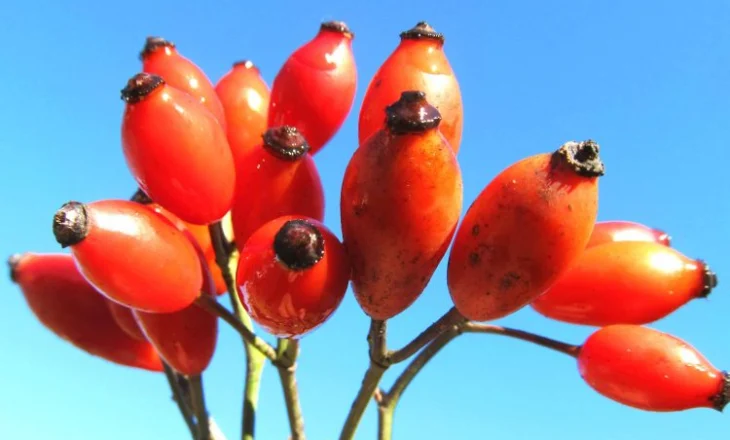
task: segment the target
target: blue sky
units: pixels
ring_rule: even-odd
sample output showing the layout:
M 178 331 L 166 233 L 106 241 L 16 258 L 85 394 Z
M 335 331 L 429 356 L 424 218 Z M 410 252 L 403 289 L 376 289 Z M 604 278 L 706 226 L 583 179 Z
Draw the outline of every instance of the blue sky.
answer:
M 728 154 L 730 3 L 720 1 L 664 2 L 513 1 L 293 2 L 111 2 L 7 1 L 0 7 L 3 99 L 0 136 L 3 215 L 0 219 L 0 256 L 22 251 L 58 252 L 50 227 L 52 215 L 64 201 L 129 197 L 135 185 L 123 161 L 119 133 L 123 105 L 118 92 L 140 67 L 137 55 L 147 35 L 166 36 L 217 81 L 237 59 L 249 58 L 258 65 L 269 84 L 290 52 L 313 36 L 322 20 L 345 20 L 356 34 L 354 48 L 359 74 L 356 103 L 344 127 L 316 158 L 326 190 L 326 223 L 339 235 L 338 200 L 343 172 L 357 141 L 357 112 L 369 78 L 398 43 L 398 33 L 424 19 L 446 35 L 445 48 L 460 82 L 464 100 L 464 136 L 460 154 L 467 206 L 494 175 L 509 164 L 531 154 L 553 150 L 567 140 L 592 138 L 600 142 L 607 171 L 600 184 L 599 218 L 640 221 L 667 230 L 682 253 L 707 260 L 720 275 L 720 284 L 709 300 L 697 301 L 653 326 L 689 340 L 719 367 L 730 368 L 727 320 L 730 305 L 730 260 L 726 259 L 730 233 Z M 652 414 L 623 407 L 596 394 L 580 380 L 574 360 L 521 342 L 471 334 L 456 341 L 429 365 L 404 396 L 396 415 L 395 439 L 469 438 L 591 440 L 713 438 L 727 432 L 728 417 L 705 409 L 672 414 Z M 187 434 L 162 376 L 111 365 L 70 348 L 37 323 L 8 277 L 0 277 L 0 437 L 52 440 L 182 439 Z M 334 318 L 302 342 L 299 381 L 308 438 L 315 440 L 335 439 L 366 367 L 366 319 L 349 293 Z M 230 439 L 238 437 L 243 365 L 241 346 L 233 331 L 223 326 L 216 355 L 205 376 L 210 410 Z M 413 307 L 390 323 L 390 345 L 400 346 L 450 307 L 443 263 L 424 294 Z M 286 439 L 287 425 L 277 374 L 266 368 L 260 405 L 258 439 Z M 555 323 L 525 309 L 499 322 L 579 343 L 592 329 Z M 375 410 L 370 407 L 356 438 L 375 438 Z M 397 365 L 383 380 L 389 385 L 402 367 Z

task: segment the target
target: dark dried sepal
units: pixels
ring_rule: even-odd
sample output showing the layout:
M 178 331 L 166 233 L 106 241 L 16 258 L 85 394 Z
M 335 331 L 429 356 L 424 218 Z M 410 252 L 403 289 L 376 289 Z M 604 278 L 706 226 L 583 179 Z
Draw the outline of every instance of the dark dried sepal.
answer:
M 605 167 L 599 155 L 600 146 L 593 140 L 587 140 L 581 142 L 571 141 L 564 143 L 558 150 L 554 152 L 552 158 L 555 165 L 562 164 L 573 170 L 577 174 L 584 177 L 598 177 L 604 175 L 605 171 Z
M 445 42 L 445 38 L 444 34 L 437 32 L 425 21 L 421 21 L 412 28 L 406 31 L 400 32 L 400 38 L 403 40 L 425 39 L 436 40 L 442 44 Z
M 130 201 L 146 205 L 153 203 L 152 199 L 140 188 L 130 197 Z
M 698 296 L 702 298 L 707 297 L 718 284 L 719 282 L 717 274 L 702 260 L 698 260 L 698 263 L 701 264 L 703 273 L 703 286 L 702 290 Z
M 146 38 L 145 44 L 142 50 L 139 55 L 140 60 L 144 60 L 144 58 L 156 51 L 162 48 L 168 47 L 171 48 L 175 48 L 175 44 L 172 42 L 161 37 L 154 36 L 150 36 Z
M 350 29 L 347 24 L 343 21 L 336 21 L 327 21 L 322 23 L 320 27 L 321 32 L 323 30 L 341 33 L 350 39 L 354 39 L 354 33 Z
M 22 254 L 16 254 L 11 255 L 7 260 L 7 264 L 9 269 L 9 277 L 12 282 L 17 282 L 17 268 L 23 256 Z
M 286 126 L 273 127 L 265 131 L 263 135 L 263 146 L 271 153 L 282 160 L 293 161 L 298 160 L 310 151 L 310 147 L 302 133 L 294 127 Z
M 722 371 L 723 379 L 723 386 L 719 393 L 712 397 L 713 408 L 721 413 L 730 401 L 730 372 L 726 371 Z
M 250 60 L 246 59 L 242 59 L 244 60 L 240 60 L 233 63 L 233 67 L 243 67 L 247 69 L 256 69 L 256 71 L 258 71 L 258 67 Z
M 421 91 L 403 91 L 398 101 L 386 107 L 386 125 L 390 132 L 394 134 L 421 133 L 438 127 L 442 118 L 440 112 L 426 100 L 426 94 Z
M 294 271 L 298 271 L 305 270 L 312 267 L 316 264 L 324 257 L 325 249 L 324 237 L 316 226 L 310 222 L 304 219 L 294 219 L 286 222 L 280 229 L 275 236 L 273 246 L 274 252 L 278 260 L 288 268 Z
M 130 104 L 134 104 L 139 102 L 146 98 L 149 94 L 159 87 L 165 84 L 164 79 L 159 75 L 141 72 L 129 79 L 125 88 L 121 90 L 121 99 Z
M 88 225 L 88 216 L 86 206 L 79 202 L 71 201 L 66 203 L 55 213 L 53 221 L 53 233 L 57 242 L 64 248 L 75 245 L 83 240 L 87 235 L 89 230 Z

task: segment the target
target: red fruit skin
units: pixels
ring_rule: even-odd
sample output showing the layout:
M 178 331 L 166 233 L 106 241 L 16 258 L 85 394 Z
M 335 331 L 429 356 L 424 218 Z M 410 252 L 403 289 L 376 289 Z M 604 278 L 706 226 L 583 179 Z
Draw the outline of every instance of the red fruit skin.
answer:
M 196 304 L 192 304 L 181 311 L 170 313 L 149 313 L 135 310 L 134 315 L 149 341 L 153 344 L 164 360 L 177 372 L 186 375 L 198 375 L 203 373 L 210 363 L 214 354 L 217 343 L 218 331 L 218 320 L 216 316 L 202 309 Z
M 165 209 L 158 204 L 153 203 L 145 206 L 147 206 L 155 212 L 163 216 L 168 220 L 180 231 L 190 234 L 190 238 L 199 246 L 203 253 L 203 258 L 207 265 L 212 275 L 216 288 L 217 295 L 221 295 L 227 292 L 227 288 L 221 271 L 216 262 L 215 251 L 211 239 L 208 227 L 203 225 L 197 225 L 186 222 L 182 220 L 169 211 Z
M 138 203 L 124 200 L 101 200 L 86 205 L 89 233 L 83 240 L 71 246 L 71 251 L 83 275 L 101 292 L 110 299 L 131 308 L 158 313 L 168 313 L 181 310 L 189 306 L 199 294 L 203 279 L 198 255 L 189 238 L 164 218 Z
M 231 218 L 237 245 L 240 251 L 250 236 L 265 223 L 285 215 L 298 215 L 323 221 L 325 208 L 324 191 L 316 165 L 311 155 L 307 153 L 294 161 L 281 159 L 272 154 L 261 143 L 237 167 L 238 176 L 236 192 Z
M 343 237 L 353 267 L 352 286 L 356 299 L 365 313 L 372 318 L 382 320 L 389 319 L 405 311 L 421 295 L 446 252 L 456 230 L 463 203 L 463 185 L 460 168 L 453 151 L 437 128 L 416 134 L 394 135 L 387 128 L 378 132 L 356 150 L 346 169 L 341 194 L 341 217 Z
M 142 71 L 161 76 L 169 85 L 190 95 L 207 109 L 216 119 L 224 130 L 226 129 L 226 117 L 223 106 L 220 101 L 213 85 L 202 69 L 189 59 L 179 53 L 176 47 L 164 46 L 151 52 L 143 53 L 142 58 Z
M 580 374 L 587 384 L 600 394 L 619 403 L 642 410 L 658 412 L 682 411 L 697 408 L 714 408 L 720 411 L 726 405 L 730 388 L 726 374 L 717 369 L 693 347 L 684 341 L 671 335 L 646 327 L 631 325 L 612 325 L 597 330 L 583 344 L 577 359 Z
M 334 234 L 326 226 L 314 219 L 306 219 L 319 230 L 324 239 L 324 257 L 313 266 L 307 269 L 296 271 L 288 268 L 278 259 L 274 251 L 274 236 L 288 220 L 305 219 L 300 216 L 282 216 L 265 224 L 252 234 L 241 252 L 237 273 L 238 293 L 245 308 L 253 320 L 268 332 L 279 337 L 299 338 L 319 327 L 331 317 L 341 303 L 345 295 L 350 277 L 350 267 L 344 247 Z
M 568 271 L 542 295 L 532 302 L 533 309 L 549 318 L 569 323 L 596 326 L 604 326 L 612 324 L 647 324 L 666 317 L 693 299 L 706 296 L 713 286 L 713 275 L 703 262 L 688 258 L 676 250 L 655 242 L 619 241 L 588 248 L 574 263 Z
M 659 243 L 665 246 L 671 246 L 671 237 L 664 231 L 644 225 L 639 223 L 627 221 L 603 221 L 596 223 L 589 241 L 586 247 L 592 247 L 607 243 L 619 241 L 642 241 Z
M 108 301 L 90 284 L 86 281 L 77 268 L 70 254 L 49 254 L 27 253 L 20 257 L 12 271 L 14 279 L 19 286 L 31 310 L 40 323 L 60 338 L 89 354 L 123 366 L 158 372 L 163 370 L 162 363 L 154 348 L 147 342 L 132 338 L 117 325 L 107 305 Z
M 296 127 L 306 138 L 310 146 L 310 154 L 314 155 L 320 151 L 338 131 L 348 116 L 354 102 L 357 80 L 357 71 L 352 48 L 352 34 L 322 29 L 315 37 L 292 53 L 276 76 L 272 84 L 268 123 L 268 128 L 287 125 Z
M 531 302 L 555 282 L 582 253 L 593 229 L 598 209 L 598 177 L 581 176 L 568 167 L 554 160 L 554 153 L 545 153 L 525 158 L 511 165 L 498 174 L 477 197 L 466 213 L 453 242 L 447 270 L 447 280 L 452 300 L 459 312 L 469 319 L 477 321 L 493 320 L 512 314 Z
M 202 225 L 220 220 L 231 208 L 235 186 L 235 168 L 232 154 L 224 131 L 213 116 L 201 104 L 185 93 L 167 84 L 163 84 L 152 91 L 139 102 L 126 104 L 122 124 L 122 146 L 127 165 L 139 186 L 153 200 L 187 222 Z
M 136 320 L 131 309 L 118 303 L 107 299 L 107 305 L 116 324 L 126 333 L 133 338 L 142 341 L 146 341 L 146 338 L 142 330 Z
M 190 376 L 202 374 L 209 365 L 215 352 L 218 336 L 218 317 L 205 310 L 194 303 L 180 311 L 171 313 L 149 313 L 137 310 L 132 313 L 146 336 L 169 366 L 179 373 Z M 185 233 L 194 245 L 199 258 L 201 272 L 203 273 L 202 294 L 206 295 L 215 296 L 215 284 L 201 248 L 195 242 L 193 235 L 186 231 Z
M 261 77 L 259 69 L 249 61 L 234 64 L 234 66 L 218 82 L 215 89 L 226 114 L 227 138 L 236 163 L 244 159 L 247 154 L 261 143 L 261 138 L 267 127 L 268 113 L 270 102 L 270 90 L 265 80 Z
M 399 99 L 401 92 L 409 90 L 420 90 L 424 92 L 429 103 L 438 109 L 442 117 L 439 128 L 456 154 L 460 150 L 463 127 L 463 105 L 459 84 L 443 49 L 443 41 L 426 38 L 418 39 L 401 39 L 400 43 L 380 67 L 370 82 L 364 96 L 359 115 L 358 132 L 360 145 L 384 126 L 383 108 Z

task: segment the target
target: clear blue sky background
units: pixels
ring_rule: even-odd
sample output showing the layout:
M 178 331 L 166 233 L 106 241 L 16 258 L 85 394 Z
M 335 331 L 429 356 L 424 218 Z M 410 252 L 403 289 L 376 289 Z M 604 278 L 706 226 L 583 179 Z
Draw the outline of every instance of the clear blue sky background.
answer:
M 730 263 L 727 257 L 730 232 L 728 167 L 730 4 L 722 1 L 663 2 L 514 1 L 293 2 L 133 2 L 9 0 L 0 5 L 0 77 L 3 99 L 0 109 L 0 174 L 3 178 L 0 256 L 20 251 L 59 251 L 49 228 L 54 211 L 65 201 L 128 197 L 135 186 L 122 158 L 119 130 L 123 105 L 118 92 L 140 67 L 137 55 L 147 34 L 170 38 L 216 82 L 237 59 L 252 58 L 269 83 L 290 52 L 313 36 L 322 20 L 345 19 L 356 34 L 354 49 L 360 74 L 356 104 L 344 128 L 316 159 L 327 191 L 327 222 L 339 235 L 338 196 L 344 168 L 355 147 L 357 114 L 369 78 L 398 43 L 398 33 L 425 19 L 447 36 L 445 48 L 462 86 L 465 110 L 464 138 L 461 153 L 467 206 L 497 172 L 522 157 L 552 150 L 568 139 L 594 138 L 602 145 L 607 174 L 601 180 L 600 219 L 631 219 L 666 229 L 674 238 L 674 245 L 689 256 L 705 258 L 720 274 L 720 285 L 709 300 L 695 302 L 654 326 L 689 340 L 719 367 L 730 368 L 727 318 L 730 307 Z M 728 433 L 729 417 L 706 409 L 672 414 L 652 414 L 623 407 L 594 393 L 580 380 L 573 359 L 513 340 L 471 335 L 457 340 L 429 365 L 405 395 L 396 416 L 395 439 L 463 438 L 591 440 L 716 438 Z M 0 276 L 0 438 L 51 440 L 184 439 L 187 434 L 162 376 L 118 367 L 72 349 L 36 323 L 17 288 Z M 365 370 L 367 320 L 349 294 L 334 318 L 304 341 L 298 378 L 308 435 L 313 440 L 335 439 Z M 205 376 L 210 410 L 231 440 L 239 435 L 243 363 L 241 346 L 233 331 L 223 326 L 216 355 Z M 392 321 L 390 343 L 394 348 L 403 344 L 450 306 L 443 263 L 426 292 L 412 308 Z M 264 374 L 257 437 L 263 440 L 287 438 L 287 424 L 277 375 L 268 367 Z M 526 308 L 502 323 L 579 343 L 592 329 L 552 323 Z M 356 438 L 375 438 L 375 410 L 370 407 Z M 402 368 L 397 366 L 384 379 L 388 385 Z

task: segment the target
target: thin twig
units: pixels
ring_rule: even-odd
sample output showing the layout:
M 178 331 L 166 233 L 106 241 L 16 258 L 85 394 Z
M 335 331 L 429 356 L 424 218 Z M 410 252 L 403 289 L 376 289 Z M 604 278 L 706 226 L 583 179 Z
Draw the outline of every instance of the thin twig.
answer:
M 400 349 L 387 352 L 386 357 L 387 362 L 392 363 L 398 363 L 406 360 L 416 353 L 435 338 L 455 324 L 466 322 L 466 319 L 453 307 L 410 342 Z
M 291 339 L 279 339 L 279 345 L 280 361 L 278 366 L 278 370 L 284 394 L 291 435 L 290 440 L 305 440 L 304 422 L 299 397 L 298 388 L 295 375 L 296 369 L 296 362 L 299 351 L 299 345 L 297 340 Z
M 578 355 L 581 346 L 574 345 L 525 331 L 507 327 L 485 324 L 481 324 L 470 322 L 466 322 L 462 327 L 463 333 L 484 333 L 501 335 L 525 341 L 574 357 Z
M 191 410 L 186 398 L 180 390 L 178 382 L 178 376 L 166 362 L 163 362 L 164 372 L 173 395 L 173 399 L 177 404 L 179 410 L 188 428 L 193 439 L 195 439 L 197 431 Z
M 266 358 L 256 349 L 250 348 L 250 344 L 246 344 L 246 365 L 242 424 L 242 440 L 254 440 L 255 435 L 256 415 L 261 382 L 261 378 Z
M 210 433 L 210 423 L 206 406 L 202 381 L 202 377 L 198 375 L 188 377 L 190 385 L 191 402 L 193 411 L 195 415 L 197 428 L 197 440 L 211 440 Z
M 252 330 L 247 327 L 222 305 L 217 302 L 217 300 L 209 295 L 200 295 L 196 301 L 197 305 L 210 313 L 219 316 L 238 332 L 250 345 L 254 347 L 273 362 L 277 363 L 277 357 L 275 349 L 269 344 L 255 334 Z
M 386 328 L 385 321 L 371 320 L 370 328 L 367 339 L 369 346 L 370 362 L 365 374 L 360 388 L 352 404 L 339 438 L 341 440 L 352 440 L 356 432 L 358 426 L 367 407 L 377 390 L 380 380 L 388 368 L 387 364 L 383 362 L 382 355 L 385 351 Z

